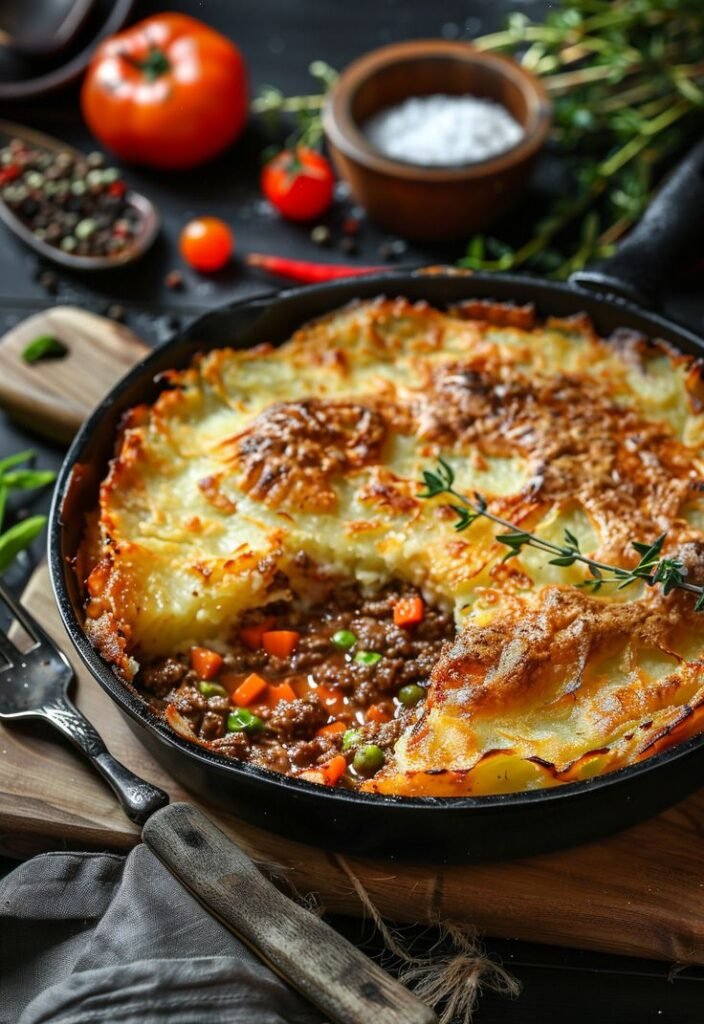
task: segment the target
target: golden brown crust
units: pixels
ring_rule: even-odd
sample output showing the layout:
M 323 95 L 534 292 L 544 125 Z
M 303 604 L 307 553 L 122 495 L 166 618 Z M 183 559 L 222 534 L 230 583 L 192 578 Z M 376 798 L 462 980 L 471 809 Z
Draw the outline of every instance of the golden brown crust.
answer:
M 379 461 L 387 429 L 383 416 L 373 408 L 358 403 L 309 399 L 303 401 L 274 404 L 259 415 L 245 431 L 226 442 L 233 464 L 241 474 L 240 480 L 243 491 L 273 507 L 330 511 L 336 507 L 337 497 L 331 483 L 333 478 Z

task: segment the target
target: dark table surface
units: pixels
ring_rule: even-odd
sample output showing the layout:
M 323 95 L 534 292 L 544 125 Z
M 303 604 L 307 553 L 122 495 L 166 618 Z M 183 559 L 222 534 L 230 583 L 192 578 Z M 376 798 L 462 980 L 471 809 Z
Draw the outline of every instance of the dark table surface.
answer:
M 173 293 L 163 284 L 167 271 L 180 266 L 176 246 L 179 229 L 192 215 L 212 213 L 224 217 L 234 227 L 239 251 L 259 250 L 315 259 L 347 259 L 338 249 L 322 250 L 311 242 L 308 228 L 283 223 L 262 203 L 257 186 L 260 152 L 268 140 L 254 123 L 236 147 L 203 170 L 170 175 L 129 167 L 127 180 L 158 203 L 163 219 L 162 233 L 153 251 L 136 267 L 100 276 L 59 273 L 58 294 L 49 296 L 37 280 L 38 261 L 16 240 L 3 231 L 0 248 L 0 330 L 7 329 L 23 317 L 52 303 L 72 303 L 101 313 L 114 303 L 124 307 L 128 324 L 152 344 L 159 344 L 188 320 L 220 304 L 271 288 L 270 283 L 236 263 L 222 273 L 203 279 L 187 271 L 185 290 Z M 418 37 L 467 38 L 498 26 L 509 8 L 537 12 L 550 5 L 537 0 L 437 0 L 358 0 L 347 5 L 331 0 L 257 0 L 257 4 L 223 0 L 175 0 L 167 5 L 138 0 L 134 15 L 144 16 L 166 7 L 198 15 L 236 40 L 248 61 L 253 91 L 270 82 L 286 92 L 307 92 L 313 84 L 306 71 L 310 61 L 321 57 L 337 68 L 368 49 L 392 41 Z M 671 970 L 673 965 L 487 939 L 488 950 L 502 959 L 524 986 L 520 999 L 511 1002 L 489 993 L 482 997 L 476 1024 L 547 1024 L 568 1019 L 574 1024 L 699 1023 L 704 1016 L 704 969 Z M 3 108 L 1 115 L 49 132 L 87 150 L 95 147 L 80 117 L 75 88 L 53 96 Z M 666 312 L 704 333 L 704 300 L 691 283 L 673 282 L 662 299 Z M 40 465 L 58 467 L 63 452 L 15 427 L 0 412 L 0 456 L 31 446 L 38 451 Z M 544 192 L 567 187 L 558 162 L 548 155 L 538 165 L 526 202 L 539 202 Z M 378 262 L 378 248 L 388 237 L 363 221 L 357 257 L 360 262 Z M 451 262 L 461 253 L 461 246 L 433 250 L 408 247 L 403 263 Z M 333 922 L 354 940 L 375 952 L 379 948 L 372 927 L 348 920 Z M 332 216 L 333 223 L 343 215 L 344 204 Z M 46 507 L 46 495 L 37 501 L 36 508 Z M 626 919 L 614 927 L 630 927 Z M 28 572 L 29 560 L 18 567 Z

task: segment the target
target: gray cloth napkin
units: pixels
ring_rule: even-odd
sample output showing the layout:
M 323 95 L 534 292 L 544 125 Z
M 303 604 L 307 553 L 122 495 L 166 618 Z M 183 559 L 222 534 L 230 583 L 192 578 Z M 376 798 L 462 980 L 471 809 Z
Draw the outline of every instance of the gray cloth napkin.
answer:
M 7 1024 L 155 1024 L 168 1020 L 170 1024 L 321 1024 L 322 1016 L 274 974 L 214 918 L 210 916 L 143 845 L 124 857 L 108 854 L 49 853 L 21 865 L 0 883 L 0 1023 Z

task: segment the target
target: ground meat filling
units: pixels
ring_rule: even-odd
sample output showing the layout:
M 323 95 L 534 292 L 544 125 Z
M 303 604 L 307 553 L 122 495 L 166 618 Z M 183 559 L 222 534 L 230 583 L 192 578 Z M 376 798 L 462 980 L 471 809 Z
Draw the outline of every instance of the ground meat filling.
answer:
M 319 782 L 315 769 L 343 755 L 348 767 L 338 784 L 354 786 L 389 757 L 402 730 L 424 696 L 425 685 L 445 643 L 455 637 L 452 616 L 422 602 L 417 590 L 393 585 L 372 598 L 362 596 L 356 588 L 341 588 L 322 605 L 305 611 L 280 602 L 252 612 L 239 624 L 214 683 L 206 686 L 187 654 L 178 654 L 142 667 L 135 684 L 157 713 L 166 714 L 171 707 L 193 732 L 193 739 L 224 755 L 287 774 L 301 774 Z M 260 645 L 243 642 L 249 627 L 296 632 L 295 648 L 285 658 L 269 653 Z M 267 689 L 241 711 L 234 696 L 239 685 L 254 674 L 267 682 Z M 409 598 L 420 603 L 423 618 L 409 625 L 394 625 L 394 608 Z M 365 751 L 370 767 L 364 767 Z M 339 644 L 341 635 L 349 646 Z

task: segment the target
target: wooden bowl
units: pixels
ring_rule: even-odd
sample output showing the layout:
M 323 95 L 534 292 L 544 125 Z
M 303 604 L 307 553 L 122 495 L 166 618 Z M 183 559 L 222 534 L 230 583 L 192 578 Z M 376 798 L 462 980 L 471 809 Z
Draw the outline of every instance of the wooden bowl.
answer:
M 347 66 L 334 86 L 323 110 L 323 123 L 331 155 L 340 175 L 347 180 L 356 199 L 376 222 L 397 235 L 422 241 L 443 241 L 468 235 L 489 225 L 515 201 L 527 182 L 529 166 L 545 141 L 551 119 L 551 108 L 540 80 L 509 58 L 481 52 L 468 43 L 437 40 L 419 40 L 386 46 L 369 53 Z M 524 137 L 508 151 L 478 163 L 449 167 L 423 167 L 387 158 L 372 147 L 360 127 L 373 115 L 410 97 L 440 93 L 484 97 L 501 103 L 524 128 Z

